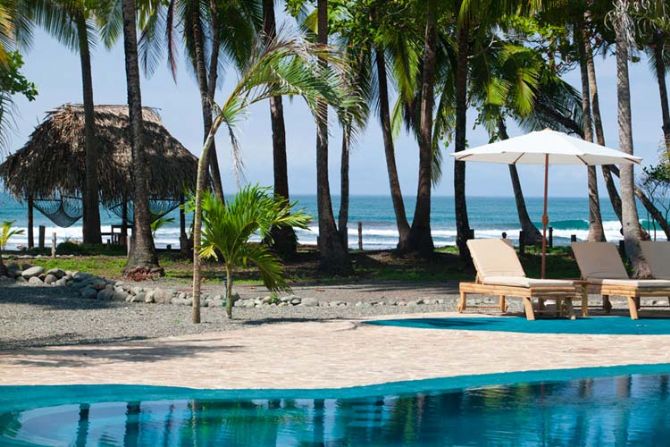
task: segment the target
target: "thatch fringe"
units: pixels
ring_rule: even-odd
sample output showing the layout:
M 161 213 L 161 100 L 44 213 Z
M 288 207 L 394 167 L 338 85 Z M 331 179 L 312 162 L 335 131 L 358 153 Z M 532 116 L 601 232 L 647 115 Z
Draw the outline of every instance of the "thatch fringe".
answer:
M 19 200 L 25 200 L 30 193 L 37 198 L 49 198 L 61 195 L 81 197 L 85 178 L 84 112 L 82 105 L 67 104 L 47 113 L 45 121 L 37 126 L 25 146 L 7 158 L 0 168 L 0 174 L 9 192 Z M 127 106 L 101 105 L 95 107 L 96 137 L 98 141 L 99 161 L 97 170 L 100 188 L 100 199 L 103 204 L 110 205 L 119 203 L 125 199 L 132 199 L 132 160 Z M 197 158 L 192 154 L 164 128 L 155 109 L 145 107 L 143 111 L 144 129 L 145 159 L 149 167 L 149 192 L 151 197 L 163 199 L 178 199 L 185 189 L 191 190 L 195 188 Z

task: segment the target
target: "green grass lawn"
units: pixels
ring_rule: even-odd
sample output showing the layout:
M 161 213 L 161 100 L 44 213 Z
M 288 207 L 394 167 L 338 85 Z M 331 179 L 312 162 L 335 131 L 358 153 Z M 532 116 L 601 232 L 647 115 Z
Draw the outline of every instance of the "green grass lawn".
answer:
M 351 256 L 354 269 L 353 275 L 346 277 L 335 277 L 318 272 L 318 254 L 312 249 L 301 249 L 298 259 L 285 263 L 286 274 L 292 284 L 307 283 L 337 284 L 363 280 L 391 280 L 417 282 L 423 282 L 453 280 L 471 280 L 475 277 L 473 270 L 462 262 L 455 247 L 437 248 L 435 255 L 430 259 L 396 257 L 391 251 L 365 252 L 352 251 Z M 52 259 L 48 257 L 37 258 L 30 260 L 30 264 L 42 266 L 47 269 L 58 268 L 65 270 L 82 271 L 109 278 L 121 278 L 126 259 L 123 253 L 88 254 Z M 547 261 L 547 278 L 579 278 L 579 271 L 568 247 L 557 247 L 549 250 Z M 160 252 L 159 257 L 160 265 L 164 268 L 166 278 L 188 285 L 192 279 L 192 261 L 176 253 Z M 539 248 L 530 247 L 520 258 L 528 277 L 540 277 L 540 253 Z M 203 281 L 214 283 L 222 281 L 225 275 L 220 264 L 209 262 L 203 265 Z M 236 282 L 256 285 L 260 284 L 257 271 L 250 269 L 238 273 Z

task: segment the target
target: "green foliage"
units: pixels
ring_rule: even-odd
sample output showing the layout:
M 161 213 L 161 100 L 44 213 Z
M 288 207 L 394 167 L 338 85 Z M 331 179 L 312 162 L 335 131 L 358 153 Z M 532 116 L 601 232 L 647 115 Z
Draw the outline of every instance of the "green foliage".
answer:
M 5 248 L 10 239 L 15 236 L 20 235 L 24 233 L 24 229 L 14 229 L 12 228 L 15 222 L 16 221 L 4 221 L 0 228 L 0 251 L 4 251 Z
M 216 258 L 223 262 L 226 268 L 232 271 L 252 265 L 258 268 L 263 283 L 271 291 L 286 290 L 288 286 L 284 278 L 280 261 L 270 250 L 266 244 L 251 243 L 251 238 L 256 235 L 262 240 L 271 240 L 270 230 L 274 227 L 292 227 L 306 229 L 311 217 L 300 211 L 291 212 L 295 204 L 273 195 L 269 189 L 256 186 L 247 186 L 240 190 L 232 200 L 225 204 L 210 193 L 205 194 L 203 201 L 203 242 L 199 252 L 203 258 Z
M 4 95 L 22 94 L 30 101 L 34 100 L 38 93 L 35 84 L 27 80 L 20 70 L 24 64 L 22 56 L 18 51 L 8 53 L 7 64 L 0 64 L 0 91 Z
M 156 236 L 157 231 L 164 227 L 164 226 L 175 222 L 175 218 L 173 217 L 169 217 L 164 216 L 157 218 L 151 222 L 151 229 L 154 239 Z
M 56 248 L 57 254 L 66 255 L 85 255 L 89 256 L 100 255 L 126 255 L 126 248 L 119 245 L 97 244 L 89 244 L 77 243 L 70 241 L 65 241 L 58 244 Z

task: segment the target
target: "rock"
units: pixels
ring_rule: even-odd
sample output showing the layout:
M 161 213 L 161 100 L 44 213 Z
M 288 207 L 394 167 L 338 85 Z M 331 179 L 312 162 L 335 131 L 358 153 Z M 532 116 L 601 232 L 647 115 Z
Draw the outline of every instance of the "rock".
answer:
M 273 301 L 272 296 L 268 295 L 261 298 L 260 301 L 263 304 L 269 304 Z
M 140 293 L 144 292 L 144 289 L 140 287 L 135 286 L 134 288 L 133 286 L 131 290 L 133 295 L 138 295 Z
M 359 301 L 360 302 L 356 302 L 355 305 L 355 307 L 359 307 L 363 306 L 363 303 Z
M 177 296 L 177 291 L 174 289 L 167 289 L 157 288 L 152 292 L 154 292 L 153 296 L 154 302 L 159 303 L 170 303 L 173 297 Z
M 44 283 L 48 284 L 52 284 L 59 280 L 59 278 L 55 275 L 50 273 L 45 276 Z
M 18 276 L 16 279 L 16 283 L 27 283 L 27 280 L 22 276 Z
M 22 276 L 26 279 L 30 279 L 30 278 L 38 276 L 44 272 L 44 268 L 40 266 L 34 266 L 36 267 L 31 267 L 24 270 L 23 269 Z
M 179 292 L 178 298 L 183 300 L 186 299 L 186 293 L 182 292 L 180 294 Z
M 413 300 L 408 302 L 405 304 L 409 307 L 413 307 L 418 305 L 419 304 L 418 300 Z
M 113 298 L 115 293 L 113 289 L 104 288 L 98 292 L 97 297 L 98 300 L 105 300 L 105 301 L 114 299 Z
M 67 285 L 67 280 L 64 278 L 60 278 L 62 279 L 59 279 L 54 282 L 54 286 L 57 286 L 62 287 Z
M 290 304 L 294 305 L 298 305 L 301 304 L 302 300 L 301 298 L 295 297 L 290 300 Z
M 152 289 L 145 292 L 145 297 L 144 302 L 147 303 L 155 303 L 155 290 Z
M 36 276 L 33 276 L 28 279 L 28 284 L 31 285 L 42 285 L 44 284 L 43 281 Z
M 286 295 L 288 296 L 281 297 L 279 298 L 280 302 L 285 303 L 290 303 L 292 299 L 297 298 L 297 296 L 293 295 Z
M 309 307 L 315 307 L 319 305 L 319 301 L 315 298 L 311 298 L 310 297 L 306 298 L 302 298 L 301 303 L 302 306 Z
M 98 291 L 94 289 L 89 287 L 82 288 L 79 292 L 82 297 L 83 298 L 92 299 L 96 299 L 98 294 Z
M 327 304 L 331 307 L 335 307 L 340 305 L 343 303 L 340 301 L 332 301 Z
M 83 272 L 77 272 L 79 271 L 72 273 L 72 278 L 76 281 L 82 281 L 90 279 L 94 276 L 90 274 Z
M 48 275 L 52 275 L 56 277 L 56 279 L 60 279 L 64 277 L 66 275 L 65 271 L 62 270 L 57 268 L 54 268 L 49 270 L 45 273 Z

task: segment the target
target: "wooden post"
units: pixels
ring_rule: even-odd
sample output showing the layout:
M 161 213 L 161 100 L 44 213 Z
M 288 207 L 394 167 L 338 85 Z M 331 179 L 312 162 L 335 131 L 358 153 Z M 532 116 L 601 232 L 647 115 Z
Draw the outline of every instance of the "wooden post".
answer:
M 522 229 L 519 233 L 519 251 L 520 255 L 524 255 L 526 246 L 525 245 L 525 233 Z
M 122 214 L 121 219 L 122 217 L 121 237 L 120 241 L 121 245 L 128 245 L 128 203 L 127 198 L 124 193 L 124 196 L 122 206 Z
M 28 217 L 27 215 L 28 221 L 27 227 L 28 248 L 30 249 L 34 248 L 34 232 L 33 227 L 34 223 L 33 212 L 33 196 L 29 194 L 27 199 L 28 211 Z
M 506 232 L 502 232 L 502 239 L 507 239 L 507 234 Z
M 57 236 L 57 233 L 54 231 L 52 234 L 52 241 L 51 254 L 52 258 L 56 259 Z
M 576 235 L 572 234 L 570 237 L 571 242 L 576 242 L 577 240 L 577 239 Z
M 553 248 L 553 228 L 551 225 L 549 228 L 548 226 L 549 234 L 549 238 L 548 245 L 549 243 L 549 248 Z
M 358 246 L 359 250 L 363 251 L 363 227 L 362 222 L 359 221 L 358 224 Z
M 40 249 L 44 249 L 45 247 L 45 234 L 46 230 L 45 226 L 41 225 L 38 228 L 38 248 Z
M 468 240 L 476 239 L 475 238 L 475 230 L 471 228 L 468 231 Z

